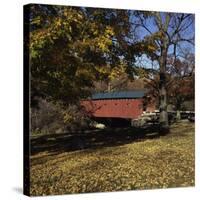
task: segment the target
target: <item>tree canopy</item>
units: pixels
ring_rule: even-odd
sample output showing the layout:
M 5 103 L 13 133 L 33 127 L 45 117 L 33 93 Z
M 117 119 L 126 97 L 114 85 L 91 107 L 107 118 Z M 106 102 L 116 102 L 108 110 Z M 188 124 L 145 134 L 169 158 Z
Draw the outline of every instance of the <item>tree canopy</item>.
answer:
M 37 5 L 32 5 L 30 16 L 30 49 L 32 98 L 39 96 L 68 103 L 75 101 L 88 95 L 89 89 L 93 84 L 93 80 L 104 80 L 111 81 L 120 71 L 131 75 L 133 70 L 132 66 L 134 62 L 134 55 L 138 51 L 127 41 L 135 39 L 131 33 L 131 27 L 129 21 L 130 14 L 127 10 L 99 9 L 72 7 Z

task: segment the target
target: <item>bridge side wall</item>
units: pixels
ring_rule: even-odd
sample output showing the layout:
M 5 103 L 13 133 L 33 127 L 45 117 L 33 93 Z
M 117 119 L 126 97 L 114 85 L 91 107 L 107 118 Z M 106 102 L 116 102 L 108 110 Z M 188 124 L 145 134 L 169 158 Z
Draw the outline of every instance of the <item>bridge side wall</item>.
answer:
M 96 117 L 121 118 L 137 119 L 142 113 L 143 111 L 143 99 L 105 99 L 103 100 L 87 100 L 81 101 L 81 105 L 85 108 L 86 112 L 91 116 Z

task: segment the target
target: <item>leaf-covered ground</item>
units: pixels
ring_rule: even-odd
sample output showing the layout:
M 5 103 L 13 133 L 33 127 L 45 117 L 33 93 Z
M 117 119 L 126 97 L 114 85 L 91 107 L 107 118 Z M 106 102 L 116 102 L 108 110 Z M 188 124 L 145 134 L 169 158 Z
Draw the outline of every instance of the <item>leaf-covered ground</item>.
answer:
M 122 142 L 117 133 L 116 135 L 117 139 L 108 138 L 104 139 L 111 142 L 106 143 L 93 135 L 88 142 L 94 142 L 95 146 L 87 146 L 77 149 L 63 148 L 63 145 L 69 146 L 68 141 L 64 139 L 64 135 L 59 136 L 60 141 L 66 141 L 66 144 L 61 143 L 62 148 L 58 148 L 59 144 L 55 143 L 55 138 L 42 139 L 37 141 L 37 145 L 32 143 L 33 147 L 36 146 L 39 150 L 32 153 L 31 160 L 31 168 L 30 172 L 31 178 L 31 195 L 49 195 L 73 193 L 95 192 L 116 191 L 128 190 L 160 188 L 177 187 L 194 186 L 195 167 L 194 157 L 194 124 L 187 121 L 171 125 L 171 131 L 168 135 L 153 137 L 143 137 L 130 140 L 130 134 L 134 135 L 134 131 L 128 134 L 124 133 L 125 137 L 129 138 Z M 51 142 L 47 144 L 52 148 L 43 148 L 47 141 Z M 108 137 L 104 135 L 100 137 Z M 53 150 L 55 146 L 56 151 Z

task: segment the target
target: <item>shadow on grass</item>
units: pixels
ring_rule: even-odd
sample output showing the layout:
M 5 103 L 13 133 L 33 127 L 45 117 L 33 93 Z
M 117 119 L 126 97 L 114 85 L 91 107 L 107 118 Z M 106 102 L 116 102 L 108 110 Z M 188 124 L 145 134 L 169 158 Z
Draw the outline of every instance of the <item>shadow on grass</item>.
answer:
M 52 134 L 39 136 L 31 138 L 31 154 L 33 155 L 42 152 L 46 151 L 49 153 L 58 154 L 58 153 L 75 151 L 80 150 L 96 149 L 99 148 L 108 147 L 127 144 L 129 143 L 136 142 L 147 139 L 151 139 L 156 138 L 161 136 L 158 131 L 159 129 L 158 125 L 152 125 L 147 127 L 137 128 L 130 127 L 126 128 L 109 128 L 102 130 L 92 130 L 62 133 L 63 134 Z

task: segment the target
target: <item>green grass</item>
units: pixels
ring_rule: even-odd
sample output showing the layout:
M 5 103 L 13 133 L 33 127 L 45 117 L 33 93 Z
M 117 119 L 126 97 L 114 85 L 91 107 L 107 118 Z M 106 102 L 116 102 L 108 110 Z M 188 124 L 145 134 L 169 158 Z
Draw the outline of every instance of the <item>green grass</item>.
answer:
M 39 151 L 31 156 L 31 195 L 49 195 L 73 193 L 96 192 L 115 191 L 158 188 L 183 187 L 194 186 L 195 167 L 194 164 L 194 124 L 189 122 L 181 122 L 171 126 L 171 132 L 167 135 L 157 137 L 153 139 L 146 138 L 134 141 L 125 142 L 118 145 L 108 145 L 100 148 L 101 144 L 98 147 L 72 151 Z

